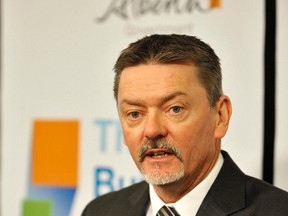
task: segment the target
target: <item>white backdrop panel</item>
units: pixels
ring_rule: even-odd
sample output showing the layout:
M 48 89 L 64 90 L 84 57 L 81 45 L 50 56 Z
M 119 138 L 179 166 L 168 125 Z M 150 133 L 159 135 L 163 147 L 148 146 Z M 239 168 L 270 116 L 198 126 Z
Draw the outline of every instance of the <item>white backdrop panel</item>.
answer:
M 26 198 L 29 175 L 32 125 L 35 119 L 78 119 L 80 123 L 79 183 L 71 211 L 71 216 L 79 216 L 86 203 L 95 196 L 95 168 L 102 166 L 111 167 L 115 176 L 113 184 L 118 190 L 119 179 L 124 178 L 124 185 L 128 185 L 132 178 L 140 180 L 141 178 L 119 136 L 119 126 L 112 89 L 114 75 L 112 69 L 119 52 L 131 42 L 147 34 L 158 33 L 184 33 L 198 36 L 211 45 L 222 61 L 224 92 L 232 98 L 233 112 L 230 129 L 223 142 L 223 148 L 229 152 L 245 173 L 261 178 L 263 114 L 263 56 L 264 34 L 264 6 L 262 1 L 239 1 L 235 0 L 223 1 L 221 7 L 204 12 L 198 9 L 194 4 L 198 3 L 204 8 L 208 8 L 209 0 L 190 1 L 194 6 L 190 12 L 185 11 L 180 13 L 162 11 L 156 15 L 149 11 L 139 16 L 139 7 L 131 1 L 108 1 L 92 0 L 74 1 L 62 0 L 40 1 L 28 0 L 24 1 L 2 0 L 3 21 L 2 28 L 2 138 L 1 215 L 21 215 L 21 201 Z M 287 48 L 286 36 L 287 16 L 284 12 L 286 2 L 282 0 L 280 29 L 281 27 L 279 54 L 279 77 L 278 114 L 286 118 L 278 122 L 277 155 L 276 184 L 287 189 L 288 178 L 285 169 L 287 162 L 287 147 L 283 144 L 287 141 L 287 115 L 285 111 L 287 106 L 287 76 L 284 72 L 287 68 Z M 115 14 L 111 14 L 106 21 L 100 23 L 96 20 L 103 15 L 112 2 L 116 4 L 127 4 L 123 11 L 127 16 L 126 21 Z M 185 5 L 189 1 L 179 0 L 179 6 Z M 105 144 L 102 139 L 105 134 Z

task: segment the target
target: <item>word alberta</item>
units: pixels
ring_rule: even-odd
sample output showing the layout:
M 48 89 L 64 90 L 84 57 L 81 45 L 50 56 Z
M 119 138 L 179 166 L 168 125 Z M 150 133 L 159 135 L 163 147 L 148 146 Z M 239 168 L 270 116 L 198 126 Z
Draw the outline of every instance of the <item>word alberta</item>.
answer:
M 211 9 L 209 5 L 206 4 L 206 8 L 203 7 L 200 0 L 112 0 L 110 4 L 102 16 L 96 19 L 99 22 L 103 22 L 107 20 L 110 16 L 114 15 L 124 20 L 127 20 L 133 17 L 135 18 L 142 17 L 148 14 L 158 15 L 165 14 L 176 13 L 174 14 L 192 13 L 197 10 L 201 12 L 205 12 Z

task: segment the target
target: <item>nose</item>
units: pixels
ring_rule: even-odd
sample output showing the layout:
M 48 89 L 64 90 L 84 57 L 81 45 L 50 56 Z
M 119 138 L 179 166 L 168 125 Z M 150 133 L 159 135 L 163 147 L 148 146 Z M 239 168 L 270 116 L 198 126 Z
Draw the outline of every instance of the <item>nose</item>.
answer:
M 163 118 L 160 113 L 152 113 L 148 115 L 147 114 L 145 121 L 144 130 L 144 134 L 145 138 L 150 139 L 155 139 L 162 138 L 167 136 L 167 126 Z

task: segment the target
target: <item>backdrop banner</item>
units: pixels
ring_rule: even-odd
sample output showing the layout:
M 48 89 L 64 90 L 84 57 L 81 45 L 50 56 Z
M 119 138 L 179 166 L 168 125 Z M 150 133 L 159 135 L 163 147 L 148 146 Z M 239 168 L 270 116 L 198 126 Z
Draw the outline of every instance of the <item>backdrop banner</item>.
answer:
M 67 0 L 33 1 L 2 0 L 1 89 L 1 216 L 79 216 L 87 203 L 95 197 L 108 192 L 113 191 L 143 180 L 122 140 L 122 134 L 113 97 L 113 66 L 121 50 L 130 43 L 146 35 L 157 33 L 173 33 L 194 35 L 211 45 L 220 58 L 223 71 L 223 92 L 231 97 L 233 108 L 230 130 L 222 142 L 222 148 L 228 152 L 244 172 L 258 178 L 262 177 L 263 131 L 264 58 L 265 6 L 263 1 L 213 0 L 94 0 L 71 1 Z M 277 66 L 275 164 L 275 185 L 288 191 L 288 151 L 287 142 L 288 114 L 288 76 L 286 72 L 288 67 L 287 14 L 285 10 L 288 6 L 286 0 L 279 0 L 277 4 Z

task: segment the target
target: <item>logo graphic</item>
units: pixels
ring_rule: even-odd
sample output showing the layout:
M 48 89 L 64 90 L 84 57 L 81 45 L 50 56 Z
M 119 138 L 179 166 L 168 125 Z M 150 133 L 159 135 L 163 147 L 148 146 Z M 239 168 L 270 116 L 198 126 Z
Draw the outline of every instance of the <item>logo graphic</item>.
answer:
M 222 3 L 222 0 L 210 0 L 210 7 L 213 8 L 220 8 Z
M 102 23 L 109 19 L 113 15 L 123 20 L 128 20 L 132 18 L 136 18 L 143 17 L 150 14 L 154 15 L 169 14 L 173 14 L 180 15 L 186 13 L 191 14 L 195 11 L 204 12 L 210 11 L 211 9 L 220 8 L 222 1 L 220 0 L 160 0 L 154 1 L 140 0 L 111 0 L 110 3 L 106 9 L 105 12 L 96 19 L 97 22 Z
M 33 137 L 31 153 L 31 161 L 29 182 L 28 189 L 28 197 L 24 200 L 22 208 L 22 216 L 67 216 L 69 215 L 73 199 L 77 188 L 78 168 L 79 125 L 78 121 L 54 121 L 40 120 L 34 122 Z

